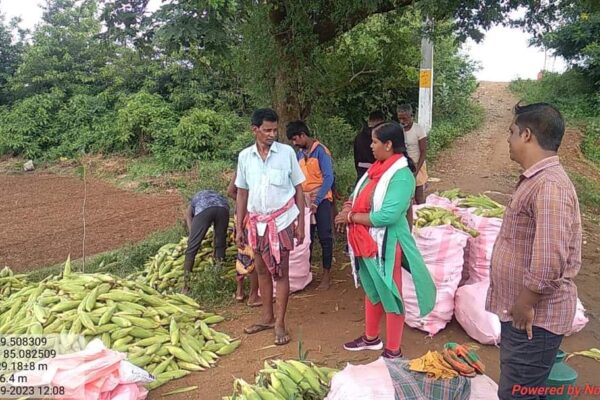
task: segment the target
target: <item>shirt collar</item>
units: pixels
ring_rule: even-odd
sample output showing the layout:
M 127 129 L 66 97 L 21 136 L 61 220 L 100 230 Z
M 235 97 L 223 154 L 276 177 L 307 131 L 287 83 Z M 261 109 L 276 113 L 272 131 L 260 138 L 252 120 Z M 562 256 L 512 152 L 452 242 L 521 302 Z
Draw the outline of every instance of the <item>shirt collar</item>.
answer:
M 559 156 L 550 156 L 538 162 L 524 171 L 521 175 L 523 179 L 528 179 L 547 168 L 559 165 Z
M 278 148 L 279 144 L 276 140 L 270 147 L 267 157 L 272 152 L 277 153 L 279 149 Z M 255 143 L 252 147 L 252 152 L 255 154 L 260 157 L 260 153 L 259 155 L 257 144 Z

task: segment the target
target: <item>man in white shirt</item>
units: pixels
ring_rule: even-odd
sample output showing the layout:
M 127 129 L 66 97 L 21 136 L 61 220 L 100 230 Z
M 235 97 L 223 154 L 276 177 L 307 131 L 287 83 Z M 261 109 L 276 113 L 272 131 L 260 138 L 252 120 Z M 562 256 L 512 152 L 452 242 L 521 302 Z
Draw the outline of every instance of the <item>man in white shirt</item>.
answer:
M 244 330 L 248 335 L 269 329 L 275 329 L 275 345 L 289 344 L 290 338 L 285 326 L 285 317 L 289 292 L 289 253 L 294 247 L 294 237 L 300 245 L 304 239 L 304 195 L 301 187 L 305 179 L 297 160 L 295 152 L 291 146 L 276 142 L 277 136 L 278 116 L 274 110 L 266 108 L 256 110 L 252 116 L 252 130 L 256 140 L 255 144 L 243 150 L 239 155 L 235 185 L 238 189 L 236 200 L 237 217 L 236 222 L 236 243 L 240 249 L 245 245 L 243 221 L 248 213 L 248 242 L 254 251 L 255 263 L 259 278 L 259 284 L 262 300 L 262 316 L 258 323 L 252 325 Z M 276 284 L 276 312 L 273 311 L 273 279 Z
M 415 164 L 417 173 L 415 172 L 416 181 L 415 200 L 416 204 L 422 204 L 425 202 L 424 191 L 424 186 L 428 179 L 425 161 L 426 161 L 427 141 L 427 134 L 423 128 L 413 121 L 413 110 L 411 104 L 402 104 L 397 109 L 397 114 L 399 122 L 403 125 L 405 133 L 405 141 L 408 154 Z

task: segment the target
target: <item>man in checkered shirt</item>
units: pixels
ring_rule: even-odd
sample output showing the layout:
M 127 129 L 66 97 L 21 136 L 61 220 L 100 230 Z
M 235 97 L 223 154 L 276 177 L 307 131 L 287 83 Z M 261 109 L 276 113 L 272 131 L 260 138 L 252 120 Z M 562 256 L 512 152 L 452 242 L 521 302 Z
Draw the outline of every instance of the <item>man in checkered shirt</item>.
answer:
M 525 106 L 516 104 L 508 138 L 511 159 L 524 168 L 512 198 L 507 206 L 501 230 L 495 244 L 491 262 L 491 280 L 485 309 L 498 315 L 501 322 L 500 360 L 501 372 L 498 392 L 500 399 L 545 399 L 540 390 L 544 387 L 564 335 L 571 327 L 576 307 L 577 289 L 573 280 L 581 266 L 582 229 L 577 195 L 573 185 L 560 163 L 557 152 L 564 134 L 564 121 L 559 111 L 549 104 L 538 103 Z M 519 387 L 532 389 L 520 391 Z

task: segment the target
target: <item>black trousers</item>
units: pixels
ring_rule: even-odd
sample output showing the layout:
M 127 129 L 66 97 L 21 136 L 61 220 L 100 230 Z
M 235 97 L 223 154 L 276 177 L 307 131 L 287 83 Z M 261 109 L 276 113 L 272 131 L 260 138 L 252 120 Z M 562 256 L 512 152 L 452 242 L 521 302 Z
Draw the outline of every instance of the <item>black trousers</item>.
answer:
M 554 334 L 542 328 L 533 326 L 533 337 L 529 341 L 526 331 L 517 330 L 512 326 L 512 322 L 501 322 L 500 362 L 501 372 L 498 393 L 500 400 L 518 399 L 523 400 L 545 400 L 546 396 L 535 394 L 525 388 L 535 389 L 543 388 L 556 358 L 563 336 Z
M 324 199 L 319 205 L 315 214 L 316 224 L 311 224 L 310 228 L 311 238 L 310 251 L 312 260 L 312 253 L 315 236 L 318 236 L 322 249 L 322 264 L 324 269 L 330 269 L 332 265 L 333 251 L 333 228 L 332 221 L 333 211 L 332 202 L 326 199 Z
M 229 210 L 224 207 L 210 207 L 193 217 L 192 224 L 188 239 L 188 246 L 185 254 L 184 269 L 187 273 L 191 272 L 196 255 L 205 236 L 211 225 L 214 225 L 214 236 L 215 258 L 222 260 L 225 256 L 226 240 L 229 217 Z

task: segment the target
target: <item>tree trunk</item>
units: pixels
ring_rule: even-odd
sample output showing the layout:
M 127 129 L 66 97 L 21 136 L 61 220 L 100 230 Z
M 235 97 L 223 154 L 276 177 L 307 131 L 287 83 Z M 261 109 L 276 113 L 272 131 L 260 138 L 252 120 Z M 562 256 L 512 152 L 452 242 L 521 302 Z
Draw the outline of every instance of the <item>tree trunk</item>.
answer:
M 277 68 L 274 85 L 273 98 L 273 104 L 279 117 L 279 142 L 288 143 L 286 135 L 286 127 L 288 123 L 294 120 L 303 120 L 307 118 L 310 111 L 310 106 L 301 102 L 303 87 L 297 83 L 297 78 L 299 75 L 295 70 L 293 62 L 281 61 Z
M 293 95 L 289 89 L 290 85 L 290 76 L 294 75 L 289 71 L 285 71 L 284 65 L 279 65 L 276 71 L 274 92 L 273 93 L 273 103 L 276 111 L 279 117 L 279 127 L 278 131 L 279 141 L 283 143 L 288 143 L 286 135 L 286 127 L 289 122 L 300 118 L 300 109 L 298 106 L 298 101 L 297 96 Z

